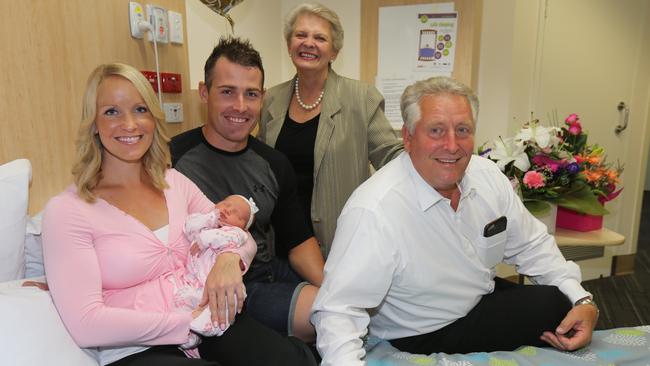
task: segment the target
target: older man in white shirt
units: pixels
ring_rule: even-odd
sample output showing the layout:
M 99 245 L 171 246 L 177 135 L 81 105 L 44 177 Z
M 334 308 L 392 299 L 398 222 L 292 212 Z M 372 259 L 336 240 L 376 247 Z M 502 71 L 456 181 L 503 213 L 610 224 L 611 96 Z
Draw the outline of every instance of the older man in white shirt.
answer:
M 470 89 L 451 78 L 437 77 L 415 83 L 406 89 L 400 102 L 405 123 L 402 132 L 406 151 L 379 171 L 354 192 L 339 217 L 334 241 L 325 268 L 325 279 L 313 307 L 312 321 L 317 331 L 317 345 L 323 359 L 322 365 L 364 365 L 363 339 L 368 333 L 387 340 L 402 351 L 428 354 L 433 352 L 462 353 L 478 351 L 512 350 L 522 345 L 551 345 L 562 350 L 574 350 L 589 344 L 598 313 L 590 294 L 582 288 L 578 265 L 564 259 L 545 227 L 528 212 L 513 191 L 509 182 L 492 161 L 473 155 L 478 100 Z M 502 261 L 517 266 L 519 273 L 526 274 L 537 286 L 516 285 L 495 277 L 495 265 Z

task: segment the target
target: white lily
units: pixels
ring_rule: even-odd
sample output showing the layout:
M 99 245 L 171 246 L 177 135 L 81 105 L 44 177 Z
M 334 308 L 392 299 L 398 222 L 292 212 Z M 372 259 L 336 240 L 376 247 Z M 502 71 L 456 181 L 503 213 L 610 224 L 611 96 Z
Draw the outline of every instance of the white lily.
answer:
M 515 138 L 516 139 L 522 142 L 532 141 L 536 143 L 539 147 L 543 149 L 551 146 L 557 142 L 556 134 L 560 130 L 556 127 L 547 127 L 539 125 L 533 122 L 528 125 L 522 128 Z
M 525 146 L 520 143 L 516 143 L 513 138 L 500 138 L 494 141 L 495 149 L 489 153 L 489 157 L 494 160 L 501 171 L 504 171 L 507 164 L 514 161 L 514 166 L 523 171 L 527 171 L 530 167 L 530 162 L 526 153 L 525 152 Z

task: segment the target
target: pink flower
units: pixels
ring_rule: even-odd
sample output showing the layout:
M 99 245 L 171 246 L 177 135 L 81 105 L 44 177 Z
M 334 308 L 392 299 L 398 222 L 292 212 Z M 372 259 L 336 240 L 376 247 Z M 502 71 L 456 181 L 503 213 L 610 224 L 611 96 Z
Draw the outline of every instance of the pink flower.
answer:
M 562 161 L 552 159 L 549 157 L 541 154 L 537 154 L 539 155 L 536 155 L 531 159 L 534 164 L 540 167 L 546 167 L 555 173 L 560 167 L 564 165 L 564 162 Z
M 565 120 L 566 124 L 570 125 L 578 121 L 579 119 L 578 115 L 574 113 L 571 113 Z
M 576 136 L 581 134 L 582 130 L 582 129 L 578 115 L 574 113 L 572 113 L 565 119 L 565 123 L 569 126 L 568 129 L 569 134 Z
M 529 188 L 535 189 L 544 187 L 545 183 L 545 181 L 544 177 L 541 173 L 534 171 L 529 171 L 524 175 L 523 180 L 524 184 Z
M 579 122 L 575 122 L 575 123 L 569 125 L 568 132 L 572 135 L 576 136 L 581 134 L 582 130 L 581 126 Z

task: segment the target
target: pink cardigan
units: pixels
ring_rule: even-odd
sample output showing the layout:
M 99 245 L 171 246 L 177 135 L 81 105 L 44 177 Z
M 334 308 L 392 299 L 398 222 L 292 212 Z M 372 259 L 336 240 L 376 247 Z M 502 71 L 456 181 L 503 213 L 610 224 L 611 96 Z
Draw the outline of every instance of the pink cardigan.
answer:
M 187 341 L 192 314 L 174 312 L 172 306 L 173 287 L 167 276 L 180 276 L 183 272 L 190 245 L 183 233 L 185 218 L 192 213 L 205 213 L 214 208 L 214 204 L 187 178 L 172 168 L 166 172 L 166 180 L 170 186 L 164 193 L 169 213 L 169 243 L 163 243 L 141 222 L 99 198 L 93 205 L 77 197 L 75 186 L 71 186 L 48 202 L 43 219 L 43 238 L 46 275 L 54 302 L 67 329 L 80 347 L 174 344 L 181 344 Z M 239 254 L 247 270 L 258 248 L 250 239 L 244 246 L 230 250 Z M 134 310 L 138 303 L 145 303 L 149 311 Z

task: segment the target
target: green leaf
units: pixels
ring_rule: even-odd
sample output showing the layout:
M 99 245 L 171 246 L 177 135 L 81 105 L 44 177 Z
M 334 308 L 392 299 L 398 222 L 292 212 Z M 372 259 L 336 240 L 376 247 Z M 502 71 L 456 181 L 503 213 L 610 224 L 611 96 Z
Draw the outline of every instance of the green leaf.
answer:
M 532 214 L 536 216 L 542 216 L 547 214 L 551 210 L 551 206 L 548 201 L 540 200 L 528 199 L 524 199 L 523 203 L 528 210 Z
M 576 183 L 571 187 L 570 191 L 566 194 L 558 198 L 557 201 L 558 206 L 581 213 L 599 216 L 601 216 L 609 213 L 598 200 L 596 195 L 591 191 L 587 185 Z

